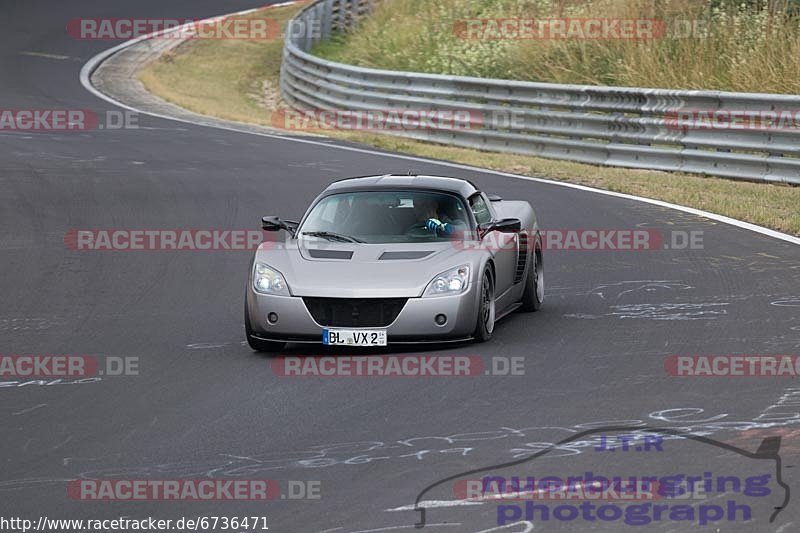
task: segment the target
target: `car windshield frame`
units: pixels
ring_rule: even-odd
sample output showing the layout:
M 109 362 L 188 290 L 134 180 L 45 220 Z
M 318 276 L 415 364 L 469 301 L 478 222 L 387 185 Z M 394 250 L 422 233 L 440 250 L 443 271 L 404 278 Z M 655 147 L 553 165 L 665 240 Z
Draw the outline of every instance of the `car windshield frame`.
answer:
M 355 238 L 365 242 L 357 244 L 375 244 L 379 245 L 436 243 L 451 242 L 455 239 L 468 239 L 476 233 L 477 225 L 468 201 L 459 194 L 454 192 L 437 189 L 394 187 L 390 188 L 374 188 L 335 190 L 327 192 L 317 198 L 307 210 L 300 222 L 296 234 L 297 240 L 314 239 L 327 240 L 323 237 L 314 237 L 303 234 L 311 232 L 326 231 L 336 233 Z M 457 233 L 449 236 L 440 236 L 433 238 L 425 238 L 420 235 L 412 237 L 407 234 L 397 234 L 398 239 L 375 239 L 376 235 L 366 235 L 358 233 L 346 233 L 343 228 L 335 226 L 325 228 L 313 227 L 308 226 L 309 220 L 316 209 L 323 203 L 336 196 L 347 197 L 357 195 L 391 195 L 393 194 L 426 195 L 436 197 L 445 197 L 447 200 L 457 202 L 464 219 L 460 222 L 466 222 L 465 227 L 459 229 Z M 408 207 L 397 205 L 391 208 L 417 210 L 416 206 Z M 342 240 L 329 240 L 333 243 L 348 244 Z M 395 234 L 378 234 L 384 237 Z M 437 234 L 431 233 L 431 237 Z

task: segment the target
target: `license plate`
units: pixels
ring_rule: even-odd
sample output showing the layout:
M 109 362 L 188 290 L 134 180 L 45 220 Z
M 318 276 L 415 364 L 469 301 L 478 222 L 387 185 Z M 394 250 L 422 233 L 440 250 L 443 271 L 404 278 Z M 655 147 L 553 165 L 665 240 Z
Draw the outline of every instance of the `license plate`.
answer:
M 387 341 L 386 330 L 366 330 L 360 329 L 356 330 L 340 329 L 323 329 L 323 344 L 328 345 L 363 346 L 387 346 Z

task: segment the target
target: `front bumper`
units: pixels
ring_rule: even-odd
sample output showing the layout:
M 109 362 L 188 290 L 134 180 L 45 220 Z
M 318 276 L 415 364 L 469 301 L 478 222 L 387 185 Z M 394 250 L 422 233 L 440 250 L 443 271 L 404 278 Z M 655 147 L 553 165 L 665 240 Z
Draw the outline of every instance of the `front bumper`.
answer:
M 477 322 L 478 298 L 475 283 L 471 283 L 467 291 L 459 295 L 428 298 L 409 298 L 403 308 L 392 323 L 384 328 L 378 327 L 365 327 L 362 329 L 386 329 L 389 344 L 409 342 L 431 342 L 467 339 L 472 336 Z M 274 296 L 257 293 L 249 286 L 247 293 L 247 303 L 253 335 L 266 340 L 294 342 L 322 342 L 322 331 L 327 327 L 335 328 L 335 326 L 324 326 L 315 321 L 301 297 Z M 446 324 L 440 326 L 434 321 L 437 314 L 444 314 L 447 318 Z M 267 317 L 274 312 L 279 319 L 271 324 Z M 356 327 L 342 327 L 346 329 L 360 329 Z

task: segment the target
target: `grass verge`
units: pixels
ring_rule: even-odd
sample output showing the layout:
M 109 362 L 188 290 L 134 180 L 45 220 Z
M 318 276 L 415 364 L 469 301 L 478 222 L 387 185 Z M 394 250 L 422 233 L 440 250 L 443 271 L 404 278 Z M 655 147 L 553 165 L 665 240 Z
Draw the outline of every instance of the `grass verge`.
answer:
M 682 174 L 597 166 L 518 155 L 483 152 L 476 150 L 436 145 L 377 133 L 350 131 L 325 131 L 329 136 L 389 150 L 531 176 L 571 182 L 670 202 L 716 213 L 800 236 L 800 187 L 744 182 Z M 186 42 L 143 69 L 139 75 L 146 88 L 166 100 L 192 111 L 231 120 L 272 126 L 272 112 L 286 107 L 279 98 L 278 85 L 282 46 L 282 41 L 259 42 L 228 40 L 195 40 Z M 283 24 L 300 8 L 294 5 L 251 14 L 252 17 L 273 17 Z
M 800 0 L 393 0 L 381 3 L 375 13 L 361 24 L 356 32 L 339 36 L 314 52 L 334 61 L 384 69 L 557 83 L 800 94 L 800 79 L 796 74 L 800 64 Z M 593 33 L 585 21 L 648 22 L 651 31 L 620 33 L 599 30 Z M 526 32 L 522 21 L 537 21 Z

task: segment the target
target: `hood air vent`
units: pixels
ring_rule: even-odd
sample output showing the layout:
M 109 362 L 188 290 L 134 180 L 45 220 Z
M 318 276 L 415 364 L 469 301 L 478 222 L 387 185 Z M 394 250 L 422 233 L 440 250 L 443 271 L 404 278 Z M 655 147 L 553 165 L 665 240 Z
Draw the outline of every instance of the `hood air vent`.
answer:
M 385 251 L 379 258 L 379 260 L 410 260 L 421 259 L 430 255 L 434 252 L 430 251 Z
M 339 250 L 311 249 L 306 250 L 312 258 L 319 259 L 329 259 L 350 260 L 353 255 L 353 251 Z

